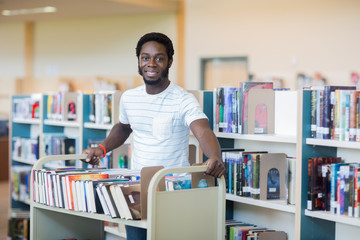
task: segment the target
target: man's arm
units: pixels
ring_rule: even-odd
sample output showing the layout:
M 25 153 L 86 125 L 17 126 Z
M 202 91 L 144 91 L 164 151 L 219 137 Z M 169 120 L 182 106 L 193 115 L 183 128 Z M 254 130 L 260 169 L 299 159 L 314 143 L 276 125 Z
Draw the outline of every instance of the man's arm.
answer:
M 224 165 L 222 161 L 220 146 L 218 141 L 215 135 L 211 129 L 210 130 L 209 124 L 207 119 L 200 119 L 193 121 L 190 125 L 191 130 L 200 143 L 200 146 L 205 155 L 209 158 L 204 164 L 208 166 L 206 173 L 215 177 L 221 177 L 225 173 L 225 169 Z
M 128 138 L 132 131 L 130 125 L 120 123 L 115 124 L 111 130 L 109 134 L 102 144 L 105 148 L 106 152 L 108 152 L 122 145 L 126 140 Z M 103 158 L 104 152 L 102 147 L 98 146 L 93 148 L 88 148 L 83 151 L 83 154 L 87 154 L 88 155 L 84 162 L 97 165 L 98 164 L 101 158 Z

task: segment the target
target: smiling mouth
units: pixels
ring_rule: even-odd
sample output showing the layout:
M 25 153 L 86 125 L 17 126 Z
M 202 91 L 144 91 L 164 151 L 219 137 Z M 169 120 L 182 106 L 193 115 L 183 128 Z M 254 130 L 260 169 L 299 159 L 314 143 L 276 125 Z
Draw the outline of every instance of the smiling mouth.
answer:
M 158 76 L 158 72 L 154 71 L 145 71 L 146 75 L 149 77 L 154 77 Z

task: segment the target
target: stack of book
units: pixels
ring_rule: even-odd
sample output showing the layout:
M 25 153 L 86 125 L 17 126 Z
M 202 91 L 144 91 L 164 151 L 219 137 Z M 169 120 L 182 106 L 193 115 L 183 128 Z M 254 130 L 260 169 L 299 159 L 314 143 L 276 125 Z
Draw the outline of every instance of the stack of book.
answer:
M 308 159 L 308 197 L 307 210 L 321 210 L 328 211 L 334 214 L 345 215 L 352 217 L 360 217 L 360 163 L 343 163 L 341 158 L 337 157 L 314 157 Z
M 286 233 L 282 231 L 278 231 L 274 229 L 264 227 L 260 227 L 253 224 L 245 223 L 241 221 L 233 220 L 226 220 L 225 225 L 225 239 L 228 240 L 240 240 L 244 239 L 247 240 L 274 239 L 281 240 L 285 240 L 287 239 L 287 235 Z

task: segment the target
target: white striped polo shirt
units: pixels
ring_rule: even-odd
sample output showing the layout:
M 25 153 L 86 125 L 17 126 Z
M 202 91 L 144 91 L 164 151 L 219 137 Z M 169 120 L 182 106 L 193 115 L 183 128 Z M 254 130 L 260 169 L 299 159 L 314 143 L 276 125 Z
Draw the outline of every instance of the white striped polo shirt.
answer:
M 145 85 L 125 91 L 122 95 L 120 101 L 120 114 L 119 119 L 122 124 L 130 124 L 133 131 L 133 150 L 131 158 L 131 168 L 136 169 L 140 169 L 146 166 L 164 166 L 165 168 L 174 167 L 188 166 L 189 144 L 189 127 L 192 121 L 199 119 L 207 118 L 203 112 L 194 96 L 177 85 L 171 83 L 162 93 L 152 95 L 146 93 Z

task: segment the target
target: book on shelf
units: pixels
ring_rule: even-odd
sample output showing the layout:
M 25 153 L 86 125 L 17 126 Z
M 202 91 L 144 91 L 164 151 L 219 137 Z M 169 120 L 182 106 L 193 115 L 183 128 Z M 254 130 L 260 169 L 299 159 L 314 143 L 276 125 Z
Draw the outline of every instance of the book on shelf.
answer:
M 121 93 L 120 91 L 102 91 L 97 93 L 89 95 L 89 121 L 93 123 L 109 125 L 114 124 L 115 119 L 113 118 L 117 118 L 118 114 L 118 110 L 117 108 L 113 108 L 114 103 L 118 103 L 120 99 Z
M 29 200 L 30 196 L 30 180 L 31 166 L 23 165 L 12 166 L 11 179 L 11 196 L 13 200 L 25 202 Z
M 357 106 L 357 102 L 359 94 L 355 86 L 339 86 L 327 85 L 320 88 L 315 88 L 311 89 L 311 137 L 322 139 L 332 139 L 344 141 L 356 141 L 357 137 L 357 118 L 359 112 Z
M 287 184 L 287 200 L 288 204 L 290 204 L 294 205 L 296 202 L 296 158 L 294 157 L 289 157 L 288 155 L 287 160 L 288 171 Z
M 66 92 L 58 91 L 60 92 L 55 92 L 47 94 L 47 100 L 46 104 L 47 106 L 46 115 L 46 119 L 60 121 L 76 121 L 77 117 L 76 109 L 77 103 L 78 94 L 75 92 Z
M 282 153 L 267 153 L 260 155 L 260 169 L 259 173 L 260 179 L 260 192 L 259 197 L 261 200 L 284 199 L 286 199 L 286 189 L 287 165 L 286 154 Z
M 111 191 L 109 187 L 113 184 L 111 183 L 106 183 L 102 182 L 96 187 L 99 188 L 102 193 L 102 194 L 104 197 L 105 204 L 106 204 L 108 209 L 109 209 L 110 216 L 113 218 L 119 218 L 120 216 L 118 209 L 116 207 L 115 203 L 116 199 L 112 196 L 114 196 Z
M 232 220 L 226 220 L 225 223 L 225 239 L 228 240 L 249 240 L 249 239 L 253 240 L 257 239 L 270 240 L 270 239 L 277 240 L 286 240 L 288 236 L 287 236 L 286 232 L 282 231 L 279 231 L 271 228 L 263 227 L 258 226 L 254 224 L 244 222 L 231 219 Z
M 243 161 L 242 160 L 242 153 L 245 149 L 237 149 L 223 148 L 221 149 L 222 157 L 225 167 L 225 172 L 224 176 L 225 180 L 226 192 L 238 195 L 242 195 L 242 182 L 241 180 L 242 176 L 241 171 Z
M 184 189 L 190 189 L 191 187 L 191 175 L 180 176 L 176 176 L 172 175 L 173 176 L 166 176 L 165 181 L 165 182 L 166 191 L 172 191 Z
M 249 101 L 248 96 L 250 89 L 273 89 L 273 83 L 271 82 L 240 82 L 240 94 L 239 99 L 243 101 L 240 105 L 239 112 L 239 119 L 242 130 L 241 133 L 246 134 L 248 133 L 248 105 Z
M 260 89 L 254 88 L 249 90 L 248 96 L 247 117 L 247 121 L 243 128 L 247 128 L 244 133 L 255 134 L 270 134 L 274 133 L 274 129 L 275 123 L 274 124 L 275 114 L 275 92 L 271 89 Z
M 20 217 L 13 217 L 15 218 L 10 218 L 8 221 L 8 230 L 7 235 L 8 239 L 29 239 L 30 233 L 30 221 L 29 217 L 22 218 Z

